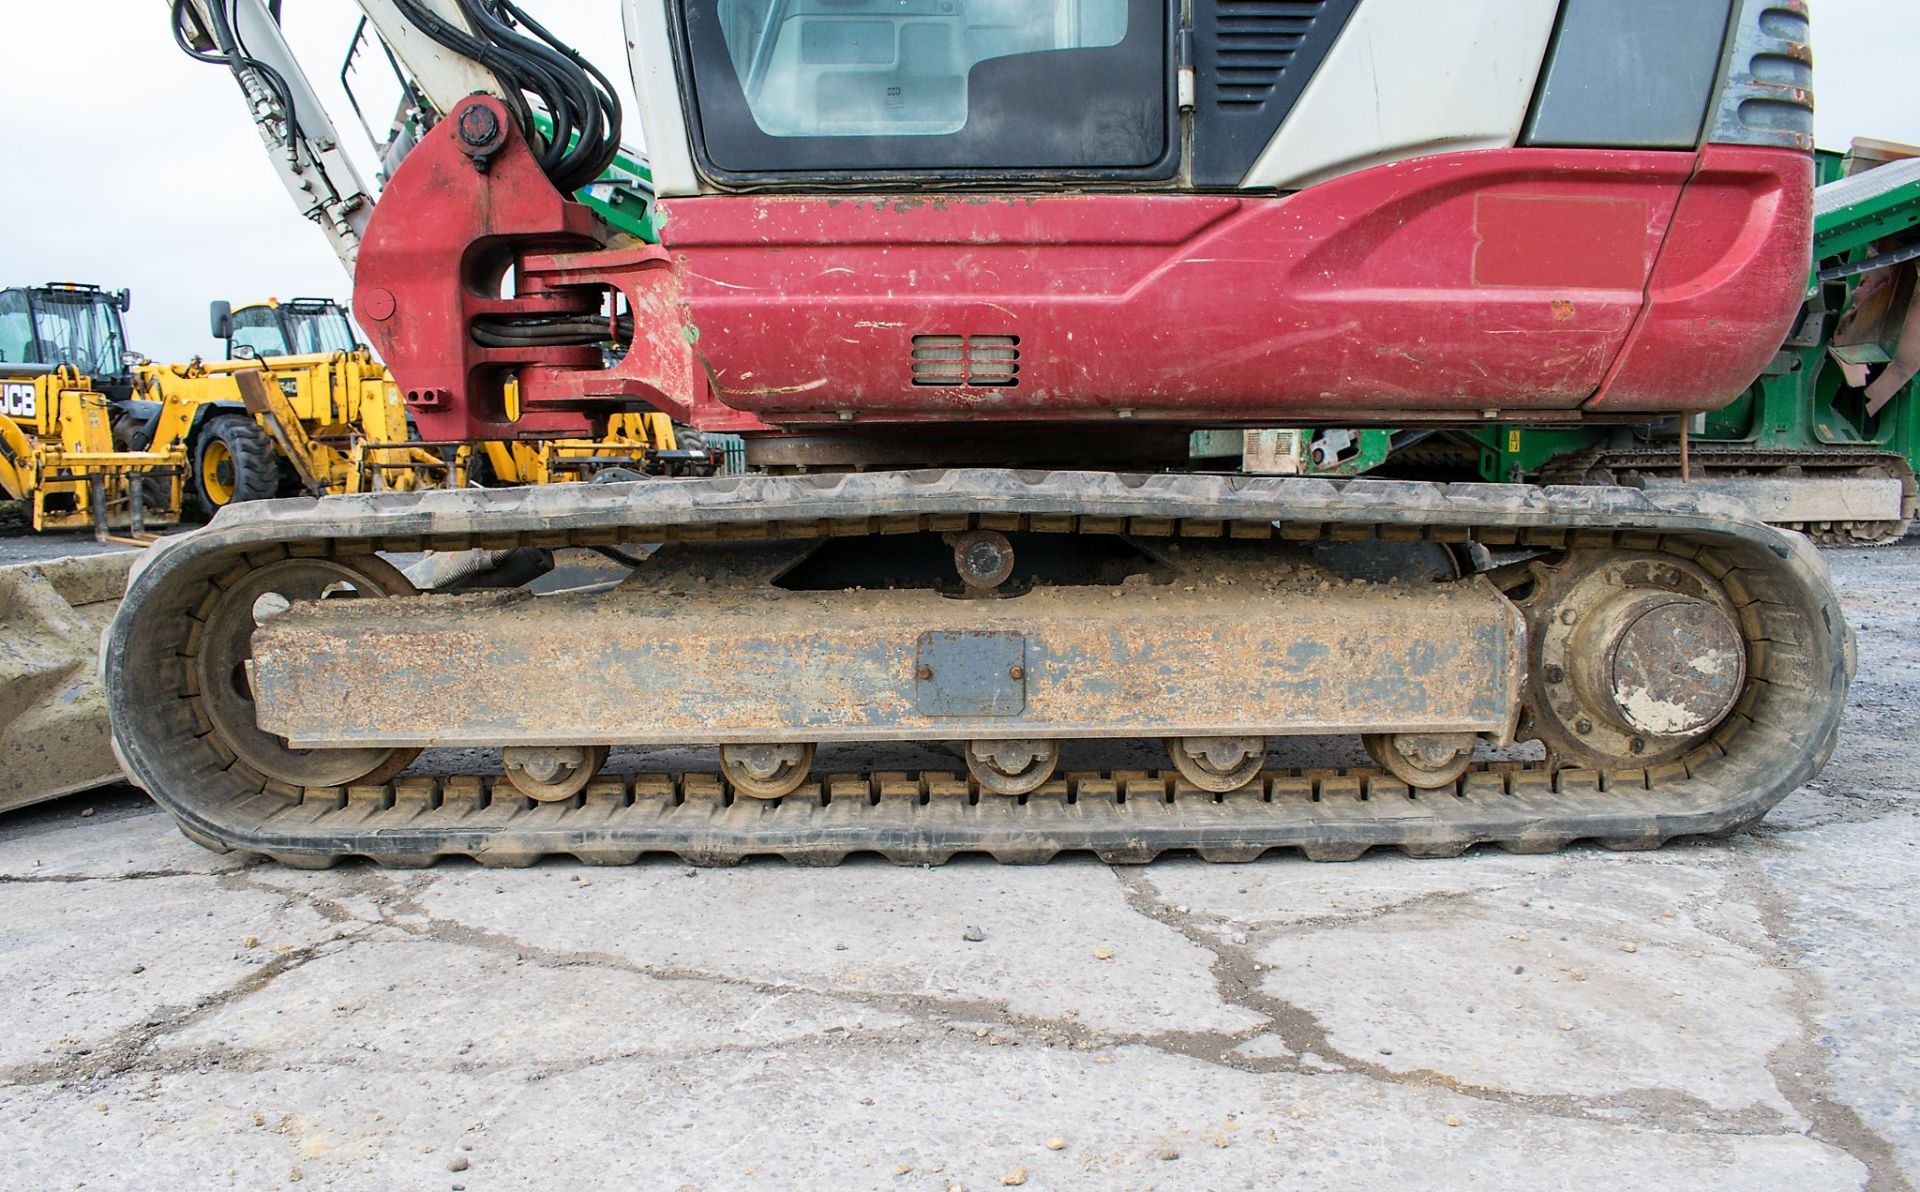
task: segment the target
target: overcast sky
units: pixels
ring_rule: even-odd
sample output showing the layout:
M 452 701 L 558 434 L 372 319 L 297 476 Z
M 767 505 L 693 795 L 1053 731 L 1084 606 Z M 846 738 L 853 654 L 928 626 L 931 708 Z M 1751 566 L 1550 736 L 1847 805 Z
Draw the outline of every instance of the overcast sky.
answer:
M 191 62 L 176 50 L 167 29 L 165 0 L 66 0 L 10 15 L 6 69 L 0 72 L 0 155 L 9 177 L 0 191 L 0 285 L 71 279 L 133 290 L 128 324 L 133 347 L 157 359 L 178 360 L 219 349 L 206 327 L 206 305 L 217 297 L 237 303 L 272 296 L 347 296 L 351 287 L 319 231 L 297 215 L 263 153 L 231 76 L 223 69 Z M 1821 145 L 1840 148 L 1858 134 L 1920 144 L 1920 102 L 1915 99 L 1911 72 L 1920 52 L 1920 0 L 1814 0 L 1818 132 Z M 349 0 L 285 0 L 287 28 L 350 147 L 365 142 L 333 83 L 359 11 Z M 582 49 L 620 86 L 631 117 L 617 0 L 521 0 L 527 9 Z M 375 87 L 368 111 L 384 110 L 392 93 Z

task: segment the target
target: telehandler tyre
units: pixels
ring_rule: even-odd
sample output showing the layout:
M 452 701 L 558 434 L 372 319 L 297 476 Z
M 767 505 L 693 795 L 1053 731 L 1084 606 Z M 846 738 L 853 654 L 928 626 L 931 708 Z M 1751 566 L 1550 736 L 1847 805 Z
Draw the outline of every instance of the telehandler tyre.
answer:
M 191 484 L 193 498 L 208 517 L 231 503 L 271 498 L 277 495 L 281 477 L 278 457 L 270 438 L 251 417 L 231 414 L 212 418 L 201 431 L 194 451 Z

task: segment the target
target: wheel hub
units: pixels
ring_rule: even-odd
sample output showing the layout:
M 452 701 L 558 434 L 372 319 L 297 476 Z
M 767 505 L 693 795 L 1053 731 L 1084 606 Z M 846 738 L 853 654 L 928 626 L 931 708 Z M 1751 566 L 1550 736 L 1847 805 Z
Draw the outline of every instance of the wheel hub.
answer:
M 953 541 L 954 566 L 968 589 L 983 592 L 998 587 L 1011 575 L 1014 564 L 1012 545 L 1004 534 L 990 530 L 977 530 L 958 535 Z
M 1526 605 L 1535 650 L 1528 710 L 1531 729 L 1562 761 L 1597 768 L 1653 765 L 1680 756 L 1723 721 L 1744 694 L 1747 676 L 1746 641 L 1726 593 L 1711 575 L 1689 560 L 1648 553 L 1586 559 L 1576 555 L 1557 568 L 1540 568 L 1540 587 Z
M 1738 629 L 1726 613 L 1703 599 L 1661 592 L 1630 592 L 1617 594 L 1591 616 L 1576 637 L 1572 670 L 1583 701 L 1624 730 L 1650 736 L 1672 736 L 1694 733 L 1718 723 L 1736 703 L 1745 677 L 1744 649 Z

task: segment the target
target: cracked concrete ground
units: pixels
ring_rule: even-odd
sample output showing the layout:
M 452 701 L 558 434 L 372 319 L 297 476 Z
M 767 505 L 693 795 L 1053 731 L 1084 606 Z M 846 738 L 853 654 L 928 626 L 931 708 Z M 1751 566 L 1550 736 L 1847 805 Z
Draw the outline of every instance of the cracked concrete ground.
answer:
M 1166 1189 L 1409 1187 L 1911 1188 L 1920 1178 L 1920 1036 L 1913 991 L 1920 941 L 1908 909 L 1920 891 L 1911 708 L 1920 689 L 1920 544 L 1829 555 L 1860 638 L 1862 666 L 1846 738 L 1826 773 L 1742 839 L 1622 854 L 1579 848 L 1546 858 L 1483 852 L 1452 860 L 1107 866 L 1083 858 L 1023 869 L 966 860 L 932 871 L 861 862 L 826 871 L 766 863 L 703 872 L 661 861 L 613 871 L 554 861 L 528 870 L 288 870 L 203 852 L 130 791 L 65 801 L 0 820 L 0 910 L 7 999 L 0 1009 L 0 1182 L 9 1187 L 521 1187 L 982 1189 L 1024 1174 L 1025 1188 Z

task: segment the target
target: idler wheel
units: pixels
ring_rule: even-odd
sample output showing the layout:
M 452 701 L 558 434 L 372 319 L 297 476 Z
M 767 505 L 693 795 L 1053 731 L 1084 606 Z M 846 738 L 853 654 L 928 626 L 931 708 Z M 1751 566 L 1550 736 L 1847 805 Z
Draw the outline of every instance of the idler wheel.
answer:
M 1477 737 L 1473 732 L 1445 733 L 1363 734 L 1363 743 L 1370 756 L 1393 776 L 1417 789 L 1440 789 L 1454 785 L 1469 767 Z
M 1005 796 L 1019 796 L 1037 789 L 1051 777 L 1058 765 L 1059 747 L 1058 741 L 1045 739 L 973 740 L 967 743 L 966 760 L 972 776 L 986 791 Z
M 816 748 L 813 743 L 779 743 L 775 744 L 729 744 L 720 746 L 720 762 L 723 775 L 739 794 L 758 799 L 777 799 L 792 793 L 805 781 L 810 771 Z
M 1244 788 L 1257 777 L 1264 765 L 1266 750 L 1266 738 L 1257 736 L 1201 736 L 1169 738 L 1165 744 L 1171 760 L 1182 779 L 1199 789 L 1213 793 L 1225 793 Z
M 220 739 L 244 765 L 272 780 L 298 787 L 329 787 L 383 783 L 407 767 L 420 751 L 407 748 L 292 748 L 284 739 L 259 729 L 252 680 L 248 669 L 255 626 L 287 611 L 293 601 L 411 595 L 416 590 L 395 567 L 371 554 L 347 560 L 335 558 L 287 558 L 271 562 L 247 572 L 226 588 L 209 614 L 194 665 L 202 706 Z
M 501 752 L 507 779 L 523 794 L 540 802 L 557 802 L 569 799 L 582 790 L 599 771 L 607 759 L 609 748 L 605 745 L 587 746 L 525 746 L 507 747 Z

